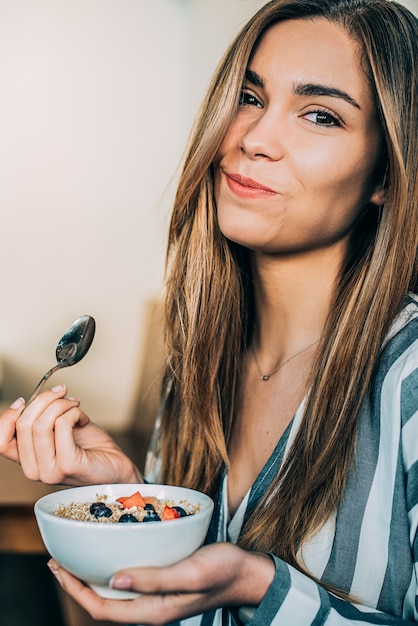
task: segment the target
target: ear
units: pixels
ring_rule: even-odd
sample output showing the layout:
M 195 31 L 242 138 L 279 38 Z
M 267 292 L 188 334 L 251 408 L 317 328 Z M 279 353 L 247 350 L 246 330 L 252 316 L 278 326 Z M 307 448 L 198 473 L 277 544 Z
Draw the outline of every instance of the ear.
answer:
M 380 183 L 373 192 L 370 197 L 369 202 L 377 206 L 382 206 L 384 203 L 386 199 L 387 195 L 387 191 L 385 187 Z
M 373 189 L 370 197 L 369 202 L 379 207 L 383 206 L 386 200 L 387 196 L 387 190 L 388 168 L 388 164 L 387 164 L 384 172 L 382 171 L 380 176 L 375 180 L 377 181 Z

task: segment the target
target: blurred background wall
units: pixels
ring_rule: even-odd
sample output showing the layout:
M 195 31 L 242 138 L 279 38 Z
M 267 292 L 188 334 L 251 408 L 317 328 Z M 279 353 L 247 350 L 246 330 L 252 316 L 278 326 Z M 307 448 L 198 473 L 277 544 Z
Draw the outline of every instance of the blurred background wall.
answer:
M 0 0 L 0 357 L 4 364 L 4 398 L 9 401 L 21 395 L 27 398 L 45 371 L 55 364 L 55 345 L 64 330 L 81 314 L 91 314 L 97 321 L 96 339 L 84 362 L 54 375 L 49 384 L 68 383 L 70 393 L 81 397 L 85 410 L 103 426 L 122 430 L 131 422 L 137 402 L 138 380 L 148 365 L 140 360 L 147 337 L 149 302 L 160 299 L 169 213 L 177 167 L 201 96 L 226 45 L 250 13 L 265 2 L 252 0 L 59 0 Z
M 230 40 L 251 13 L 264 4 L 266 0 L 0 0 L 0 356 L 4 364 L 4 398 L 10 401 L 21 395 L 28 397 L 41 375 L 55 363 L 55 343 L 77 316 L 88 313 L 96 318 L 97 332 L 93 346 L 83 362 L 54 376 L 50 383 L 67 382 L 71 394 L 81 397 L 85 410 L 103 426 L 122 430 L 131 424 L 138 402 L 139 379 L 148 371 L 143 347 L 158 351 L 158 339 L 149 335 L 147 322 L 150 304 L 161 297 L 167 226 L 176 173 L 191 123 L 213 70 Z M 418 0 L 404 0 L 410 8 L 417 10 Z

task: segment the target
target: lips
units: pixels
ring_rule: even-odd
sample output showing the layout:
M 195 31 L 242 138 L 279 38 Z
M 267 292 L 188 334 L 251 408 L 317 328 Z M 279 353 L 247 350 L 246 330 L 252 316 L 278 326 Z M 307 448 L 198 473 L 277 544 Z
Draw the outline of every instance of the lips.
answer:
M 235 182 L 244 187 L 247 187 L 256 190 L 264 191 L 272 193 L 276 193 L 274 190 L 250 178 L 243 176 L 239 174 L 226 174 L 227 178 Z
M 235 173 L 231 174 L 224 171 L 225 178 L 228 188 L 234 195 L 244 199 L 250 199 L 250 200 L 267 198 L 277 195 L 277 192 L 253 179 Z

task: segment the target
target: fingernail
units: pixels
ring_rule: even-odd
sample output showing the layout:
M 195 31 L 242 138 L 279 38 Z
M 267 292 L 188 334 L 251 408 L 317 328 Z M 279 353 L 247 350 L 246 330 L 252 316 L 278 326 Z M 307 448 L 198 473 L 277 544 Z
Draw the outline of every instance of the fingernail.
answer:
M 25 403 L 25 400 L 21 397 L 17 399 L 10 405 L 11 410 L 12 409 L 18 409 L 22 407 Z
M 56 393 L 59 393 L 65 390 L 66 388 L 67 387 L 63 384 L 62 384 L 55 386 L 50 390 Z
M 59 570 L 59 566 L 58 565 L 54 560 L 47 561 L 47 565 L 52 573 L 55 577 L 57 581 L 61 584 L 61 580 L 62 580 Z
M 68 396 L 67 395 L 67 400 L 76 402 L 80 403 L 80 399 L 78 397 Z
M 118 589 L 122 589 L 126 590 L 131 588 L 132 582 L 131 577 L 125 574 L 119 574 L 121 575 L 117 575 L 113 576 L 110 582 L 110 586 L 113 588 Z
M 47 563 L 48 566 L 51 571 L 56 572 L 58 569 L 58 565 L 56 561 L 52 559 L 50 559 Z

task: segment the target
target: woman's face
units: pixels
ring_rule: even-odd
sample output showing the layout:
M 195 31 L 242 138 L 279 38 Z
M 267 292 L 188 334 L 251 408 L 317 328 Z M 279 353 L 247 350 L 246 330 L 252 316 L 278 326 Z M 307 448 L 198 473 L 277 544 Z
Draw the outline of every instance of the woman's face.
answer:
M 381 149 L 381 137 L 370 87 L 360 67 L 360 58 L 356 43 L 338 26 L 324 19 L 313 21 L 290 20 L 276 24 L 265 34 L 249 65 L 241 99 L 241 105 L 222 143 L 215 166 L 215 190 L 220 228 L 227 238 L 252 249 L 268 253 L 297 253 L 337 245 L 345 249 L 345 242 L 355 219 L 369 201 L 378 205 L 383 202 L 384 194 L 376 177 L 376 167 Z

